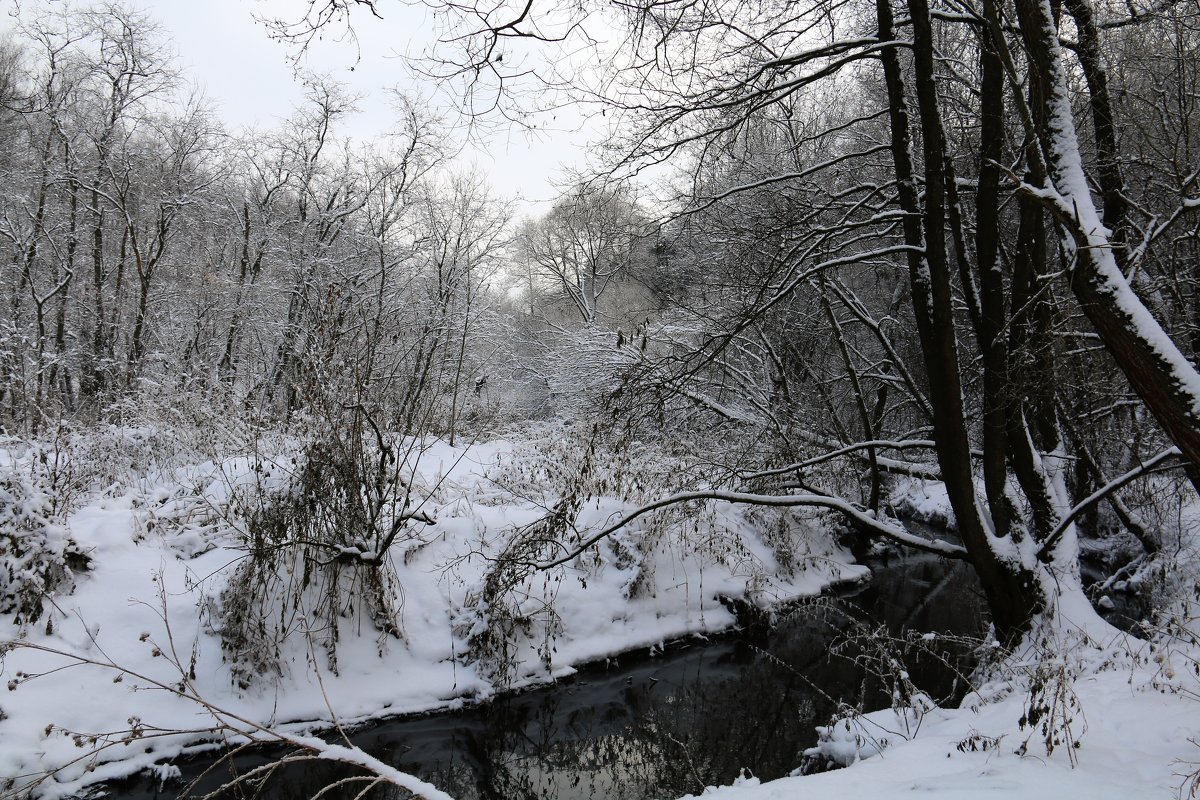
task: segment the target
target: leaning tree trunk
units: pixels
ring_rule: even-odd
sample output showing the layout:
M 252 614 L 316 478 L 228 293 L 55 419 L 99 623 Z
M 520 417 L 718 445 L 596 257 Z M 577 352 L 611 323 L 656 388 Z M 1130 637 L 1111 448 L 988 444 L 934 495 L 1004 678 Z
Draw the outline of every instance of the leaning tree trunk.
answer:
M 1072 290 L 1105 346 L 1144 403 L 1193 467 L 1189 477 L 1200 492 L 1200 375 L 1137 296 L 1125 278 L 1114 255 L 1112 237 L 1102 221 L 1091 196 L 1078 143 L 1068 88 L 1068 77 L 1059 42 L 1057 27 L 1048 0 L 1017 0 L 1018 19 L 1027 48 L 1030 68 L 1037 71 L 1047 90 L 1044 100 L 1047 123 L 1041 144 L 1050 174 L 1045 186 L 1024 188 L 1024 192 L 1046 204 L 1070 236 L 1075 262 L 1070 281 Z

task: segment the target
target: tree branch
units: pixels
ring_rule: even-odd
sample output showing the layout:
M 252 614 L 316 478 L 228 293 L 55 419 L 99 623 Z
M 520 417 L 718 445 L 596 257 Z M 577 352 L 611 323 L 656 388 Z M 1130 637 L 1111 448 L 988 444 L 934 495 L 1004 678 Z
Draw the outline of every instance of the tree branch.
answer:
M 840 498 L 814 494 L 792 495 L 767 495 L 718 490 L 701 490 L 675 494 L 642 506 L 626 515 L 616 522 L 588 538 L 567 554 L 556 559 L 536 564 L 536 569 L 545 570 L 569 562 L 594 545 L 643 515 L 668 506 L 699 500 L 716 500 L 729 503 L 779 507 L 815 506 L 828 508 L 839 512 L 854 522 L 896 543 L 950 558 L 964 559 L 968 556 L 964 548 L 950 543 L 919 537 L 899 526 L 885 523 L 863 510 Z
M 1163 462 L 1173 457 L 1182 456 L 1178 447 L 1171 447 L 1161 452 L 1139 466 L 1114 479 L 1104 486 L 1094 492 L 1074 507 L 1063 519 L 1047 538 L 1038 553 L 1039 559 L 1044 558 L 1057 543 L 1065 531 L 1078 516 L 1112 493 L 1138 478 L 1152 471 Z

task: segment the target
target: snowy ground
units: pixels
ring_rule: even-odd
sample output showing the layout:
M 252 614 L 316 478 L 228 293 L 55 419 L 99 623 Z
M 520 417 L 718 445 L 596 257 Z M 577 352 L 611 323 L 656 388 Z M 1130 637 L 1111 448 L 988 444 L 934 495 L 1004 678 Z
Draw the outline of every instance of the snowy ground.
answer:
M 465 657 L 460 622 L 466 601 L 507 532 L 544 514 L 553 497 L 514 497 L 496 476 L 511 475 L 512 444 L 497 442 L 461 448 L 434 443 L 419 457 L 418 472 L 429 493 L 424 505 L 438 520 L 390 554 L 403 592 L 400 618 L 403 640 L 380 635 L 367 619 L 352 613 L 339 622 L 337 671 L 302 632 L 289 638 L 281 651 L 282 677 L 267 677 L 239 690 L 217 636 L 219 595 L 233 566 L 244 556 L 226 507 L 234 486 L 253 480 L 255 462 L 289 466 L 287 453 L 178 465 L 77 491 L 73 508 L 60 519 L 62 527 L 92 560 L 92 569 L 76 576 L 74 592 L 53 597 L 53 608 L 18 634 L 21 646 L 5 652 L 0 676 L 10 689 L 0 699 L 0 774 L 18 786 L 56 771 L 38 790 L 45 797 L 65 796 L 91 783 L 144 769 L 203 739 L 214 721 L 212 711 L 163 687 L 179 687 L 246 721 L 299 732 L 336 719 L 346 722 L 450 706 L 497 691 L 496 678 Z M 582 568 L 526 582 L 524 602 L 536 606 L 552 596 L 558 617 L 552 639 L 536 628 L 518 647 L 518 664 L 508 683 L 518 686 L 568 673 L 573 665 L 693 633 L 725 629 L 735 620 L 715 598 L 724 593 L 765 604 L 818 592 L 832 582 L 862 578 L 865 572 L 815 527 L 790 524 L 786 549 L 793 568 L 781 570 L 779 536 L 767 544 L 739 512 L 717 509 L 705 520 L 706 545 L 697 546 L 660 531 L 650 541 L 635 527 L 624 542 L 650 554 L 639 564 L 625 563 L 612 552 Z M 580 526 L 599 526 L 630 507 L 603 498 L 587 502 L 579 518 Z M 30 455 L 13 442 L 0 456 L 0 467 L 20 475 Z
M 570 672 L 573 665 L 734 623 L 717 594 L 745 597 L 764 606 L 865 575 L 812 519 L 755 517 L 727 508 L 710 508 L 695 522 L 643 519 L 581 566 L 533 577 L 521 585 L 515 601 L 535 623 L 515 641 L 516 667 L 504 680 L 469 656 L 463 622 L 488 616 L 468 600 L 511 531 L 544 515 L 557 499 L 541 482 L 547 472 L 506 441 L 453 448 L 436 441 L 421 452 L 416 471 L 435 525 L 419 528 L 390 552 L 400 587 L 400 639 L 381 635 L 365 616 L 352 610 L 340 619 L 337 670 L 303 630 L 289 637 L 280 651 L 281 677 L 266 676 L 242 690 L 218 636 L 221 589 L 243 554 L 229 502 L 238 488 L 263 480 L 256 463 L 286 474 L 292 467 L 288 440 L 211 461 L 170 459 L 130 472 L 155 432 L 109 431 L 109 442 L 91 442 L 88 458 L 108 464 L 84 479 L 72 473 L 70 507 L 46 527 L 48 547 L 69 535 L 93 566 L 75 577 L 75 591 L 60 593 L 37 623 L 11 629 L 20 646 L 5 650 L 0 677 L 10 688 L 0 699 L 0 777 L 14 779 L 10 789 L 56 772 L 37 789 L 43 797 L 64 797 L 90 784 L 150 767 L 212 736 L 213 711 L 164 687 L 182 688 L 246 722 L 299 733 L 330 724 L 446 707 Z M 985 685 L 958 710 L 930 709 L 919 719 L 889 709 L 844 721 L 827 729 L 820 751 L 853 765 L 830 773 L 712 789 L 706 796 L 735 800 L 802 797 L 941 797 L 1106 798 L 1187 796 L 1200 763 L 1197 661 L 1179 636 L 1155 644 L 1113 637 L 1095 645 L 1019 661 L 1008 673 L 1016 679 Z M 1049 706 L 1060 712 L 1056 749 L 1049 755 L 1040 726 L 1020 728 L 1037 668 Z M 46 469 L 33 467 L 27 447 L 11 441 L 0 453 L 0 473 L 42 476 L 28 485 L 45 489 Z M 632 507 L 599 493 L 578 515 L 579 528 L 593 531 Z M 911 487 L 910 506 L 933 515 L 944 503 L 944 494 L 934 485 Z M 646 498 L 663 492 L 662 479 L 649 476 L 641 480 Z M 536 613 L 551 598 L 557 617 Z
M 1072 686 L 1080 709 L 1074 713 L 1074 735 L 1082 737 L 1078 749 L 1063 744 L 1048 757 L 1038 732 L 1017 725 L 1025 710 L 1027 694 L 1021 690 L 987 704 L 968 703 L 963 709 L 929 711 L 912 740 L 903 739 L 904 728 L 890 710 L 872 713 L 857 723 L 854 730 L 868 743 L 887 738 L 889 745 L 881 752 L 837 771 L 760 783 L 752 778 L 737 786 L 711 789 L 703 797 L 718 800 L 780 800 L 805 797 L 871 798 L 1021 798 L 1027 800 L 1162 798 L 1188 797 L 1193 784 L 1188 776 L 1200 768 L 1200 747 L 1195 742 L 1199 707 L 1196 697 L 1158 689 L 1153 678 L 1154 669 L 1110 669 L 1077 679 Z M 1025 744 L 1023 756 L 1016 753 Z

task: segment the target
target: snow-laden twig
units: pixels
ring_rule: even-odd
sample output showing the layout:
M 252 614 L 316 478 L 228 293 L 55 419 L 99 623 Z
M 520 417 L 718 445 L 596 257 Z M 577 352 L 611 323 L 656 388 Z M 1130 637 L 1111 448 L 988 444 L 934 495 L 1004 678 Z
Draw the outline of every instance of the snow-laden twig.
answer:
M 303 751 L 307 757 L 342 762 L 360 767 L 388 783 L 404 789 L 425 800 L 454 800 L 451 796 L 415 776 L 402 772 L 355 747 L 328 743 L 315 736 L 290 733 L 260 724 L 217 705 L 193 690 L 187 682 L 173 685 L 122 666 L 106 655 L 101 658 L 94 658 L 23 640 L 0 642 L 0 651 L 27 649 L 63 658 L 66 662 L 63 667 L 90 666 L 113 671 L 122 679 L 129 677 L 142 682 L 145 686 L 164 691 L 198 705 L 213 717 L 215 726 L 202 730 L 172 731 L 147 728 L 130 730 L 125 738 L 108 740 L 100 749 L 141 737 L 144 730 L 152 730 L 154 736 L 165 736 L 180 732 L 187 733 L 231 734 L 249 743 L 289 745 Z M 53 777 L 57 770 L 52 770 L 0 797 L 25 797 L 41 783 Z M 19 678 L 17 685 L 41 676 L 27 675 Z

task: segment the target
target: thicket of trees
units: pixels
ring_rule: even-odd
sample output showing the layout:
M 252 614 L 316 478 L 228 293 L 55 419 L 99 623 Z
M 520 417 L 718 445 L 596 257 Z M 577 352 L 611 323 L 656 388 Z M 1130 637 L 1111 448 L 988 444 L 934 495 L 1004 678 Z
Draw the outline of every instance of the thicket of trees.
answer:
M 1200 6 L 1193 0 L 1112 6 L 1088 0 L 799 4 L 674 0 L 594 10 L 624 36 L 576 89 L 595 79 L 612 126 L 609 173 L 569 191 L 545 216 L 519 224 L 479 176 L 452 171 L 438 122 L 414 104 L 400 104 L 396 139 L 386 147 L 349 144 L 336 131 L 355 100 L 331 81 L 312 77 L 306 102 L 278 131 L 231 135 L 186 88 L 150 19 L 116 5 L 24 18 L 0 49 L 0 186 L 4 305 L 0 320 L 0 417 L 8 430 L 35 431 L 63 414 L 102 419 L 125 401 L 183 397 L 283 419 L 302 409 L 363 409 L 389 430 L 457 435 L 489 396 L 515 415 L 598 411 L 628 432 L 721 447 L 683 497 L 837 508 L 859 531 L 969 560 L 981 576 L 999 633 L 1013 639 L 1065 592 L 1079 592 L 1076 532 L 1130 535 L 1148 557 L 1177 529 L 1176 511 L 1200 483 L 1200 62 Z M 540 27 L 536 8 L 476 8 L 448 74 L 469 80 L 470 98 L 504 102 L 529 67 L 501 54 L 560 34 Z M 944 480 L 962 546 L 927 542 L 905 531 L 886 501 L 895 475 Z M 624 177 L 658 163 L 674 165 L 679 195 L 653 220 Z M 311 3 L 314 25 L 336 18 L 345 4 Z M 1184 465 L 1150 483 L 1135 477 Z M 542 566 L 563 561 L 556 542 Z
M 1106 528 L 1134 536 L 1146 554 L 1180 531 L 1170 505 L 1193 500 L 1200 483 L 1200 374 L 1197 372 L 1197 5 L 1192 1 L 1118 5 L 1084 0 L 874 3 L 624 2 L 615 8 L 585 4 L 607 35 L 556 23 L 554 14 L 528 6 L 445 6 L 467 92 L 500 106 L 519 98 L 531 44 L 560 41 L 595 50 L 595 71 L 538 75 L 546 83 L 565 81 L 603 107 L 613 121 L 609 177 L 675 164 L 685 177 L 658 266 L 679 290 L 658 320 L 666 347 L 643 352 L 623 387 L 632 411 L 640 404 L 695 405 L 706 437 L 725 425 L 755 444 L 725 475 L 682 497 L 839 507 L 861 530 L 903 541 L 912 538 L 880 506 L 887 472 L 937 476 L 944 482 L 962 545 L 951 554 L 969 560 L 980 575 L 999 636 L 1016 640 L 1037 615 L 1054 615 L 1062 597 L 1079 592 L 1077 530 Z M 1182 466 L 1186 481 L 1144 483 L 1141 498 L 1118 490 L 1148 471 Z M 838 475 L 820 475 L 819 464 L 851 459 L 862 472 L 858 495 Z M 1169 487 L 1157 503 L 1145 496 L 1145 486 Z
M 701 161 L 724 169 L 696 176 L 703 214 L 764 199 L 777 209 L 770 232 L 782 239 L 765 260 L 774 272 L 737 321 L 777 318 L 775 302 L 802 302 L 809 329 L 835 345 L 824 354 L 824 386 L 784 362 L 783 378 L 799 389 L 840 387 L 827 413 L 839 421 L 830 438 L 837 447 L 883 439 L 918 448 L 914 434 L 929 437 L 966 552 L 982 580 L 999 633 L 1011 637 L 1076 583 L 1075 508 L 1098 488 L 1174 447 L 1183 453 L 1194 486 L 1200 393 L 1192 328 L 1195 312 L 1196 117 L 1187 87 L 1195 87 L 1197 61 L 1170 55 L 1195 44 L 1196 6 L 1182 3 L 1145 11 L 1032 2 L 937 7 L 915 0 L 896 10 L 887 2 L 835 11 L 801 7 L 784 24 L 747 4 L 716 10 L 687 3 L 637 13 L 651 33 L 635 36 L 634 47 L 663 54 L 641 62 L 639 82 L 664 92 L 664 82 L 643 76 L 687 52 L 729 52 L 720 60 L 687 62 L 709 74 L 654 104 L 624 104 L 637 126 L 629 157 L 650 158 L 679 142 L 679 128 L 704 147 Z M 1132 29 L 1172 43 L 1157 61 L 1155 126 L 1126 126 L 1120 120 L 1148 116 L 1129 81 L 1137 70 L 1117 57 Z M 1111 497 L 1115 520 L 1153 550 L 1155 536 L 1118 497 Z M 876 446 L 863 446 L 871 481 L 865 502 L 874 507 L 882 464 Z M 779 427 L 812 432 L 811 416 L 800 416 Z M 799 331 L 763 347 L 795 347 Z M 821 397 L 810 395 L 801 409 L 820 408 Z M 1146 154 L 1172 151 L 1163 163 Z M 1109 58 L 1122 72 L 1109 76 Z
M 788 6 L 788 15 L 752 4 L 658 4 L 632 9 L 631 66 L 623 74 L 639 94 L 618 101 L 632 130 L 622 164 L 652 160 L 683 146 L 697 153 L 689 228 L 703 241 L 730 219 L 746 220 L 707 248 L 727 267 L 758 276 L 729 308 L 704 361 L 723 366 L 753 346 L 773 388 L 792 402 L 759 399 L 756 418 L 781 433 L 782 461 L 802 464 L 815 433 L 832 448 L 855 447 L 870 477 L 862 502 L 875 509 L 881 472 L 913 467 L 881 458 L 883 449 L 929 448 L 949 496 L 966 557 L 980 574 L 999 633 L 1012 638 L 1078 583 L 1074 524 L 1092 492 L 1143 464 L 1166 462 L 1171 446 L 1182 452 L 1195 486 L 1200 385 L 1195 366 L 1196 252 L 1196 59 L 1176 56 L 1196 45 L 1197 6 L 1178 2 L 1151 9 L 1032 2 L 935 5 L 916 0 L 903 5 Z M 1109 495 L 1113 519 L 1152 550 L 1163 520 L 1148 524 L 1118 496 Z M 1166 46 L 1125 61 L 1119 55 L 1148 35 Z M 1153 115 L 1154 125 L 1123 124 Z M 1133 77 L 1152 62 L 1154 76 Z M 790 473 L 803 486 L 803 468 Z
M 327 77 L 309 76 L 304 104 L 274 131 L 226 131 L 168 58 L 168 41 L 149 17 L 116 4 L 27 14 L 4 40 L 0 212 L 5 303 L 0 330 L 0 415 L 7 430 L 36 432 L 62 415 L 102 420 L 128 399 L 155 397 L 163 404 L 198 402 L 280 418 L 315 403 L 320 392 L 347 402 L 387 402 L 387 424 L 413 430 L 429 423 L 431 397 L 446 408 L 437 422 L 452 430 L 478 371 L 476 339 L 489 331 L 482 296 L 493 282 L 512 213 L 477 176 L 450 168 L 440 122 L 412 103 L 397 101 L 395 131 L 382 143 L 351 143 L 338 128 L 358 100 Z

